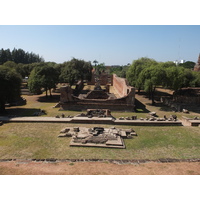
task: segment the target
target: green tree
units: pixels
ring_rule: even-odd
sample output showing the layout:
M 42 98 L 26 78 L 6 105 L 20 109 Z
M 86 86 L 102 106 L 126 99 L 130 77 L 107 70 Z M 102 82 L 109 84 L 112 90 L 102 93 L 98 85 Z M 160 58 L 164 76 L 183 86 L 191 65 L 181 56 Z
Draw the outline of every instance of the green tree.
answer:
M 61 70 L 61 73 L 60 78 L 59 76 L 61 82 L 66 82 L 70 84 L 71 87 L 76 81 L 81 80 L 81 81 L 86 80 L 91 80 L 92 72 L 92 66 L 90 62 L 86 62 L 86 61 L 73 58 L 71 61 L 65 62 L 60 66 Z
M 30 75 L 28 82 L 29 88 L 31 92 L 35 93 L 39 93 L 41 90 L 41 88 L 44 88 L 46 92 L 46 98 L 48 95 L 48 89 L 51 97 L 51 89 L 55 87 L 58 82 L 58 78 L 59 74 L 58 74 L 56 69 L 54 67 L 50 66 L 47 65 L 49 64 L 43 63 L 42 66 L 38 66 L 33 69 Z
M 183 67 L 189 69 L 193 69 L 196 63 L 191 61 L 188 61 L 184 63 L 181 63 L 177 66 Z
M 16 69 L 17 65 L 15 62 L 11 61 L 6 61 L 3 65 L 10 68 Z
M 137 88 L 139 94 L 140 90 L 144 88 L 144 84 L 140 77 L 139 76 L 142 71 L 146 68 L 150 67 L 152 65 L 156 65 L 157 63 L 154 59 L 146 58 L 147 57 L 143 57 L 137 60 L 133 61 L 132 65 L 128 68 L 128 70 L 126 74 L 127 79 L 130 85 Z
M 98 75 L 102 73 L 103 71 L 104 73 L 106 69 L 105 64 L 106 63 L 99 63 L 99 64 L 95 66 L 96 72 Z
M 155 104 L 154 98 L 156 89 L 156 87 L 160 86 L 165 84 L 166 78 L 166 74 L 165 69 L 160 66 L 160 64 L 156 64 L 158 65 L 151 65 L 151 66 L 144 69 L 142 71 L 139 75 L 139 79 L 144 85 L 144 89 L 149 95 L 149 99 L 153 100 L 152 101 L 152 105 Z
M 19 98 L 20 96 L 21 77 L 16 71 L 17 70 L 4 66 L 0 66 L 0 111 L 1 113 L 5 112 L 5 104 L 8 102 L 10 102 Z
M 200 87 L 200 73 L 198 72 L 194 72 L 195 78 L 194 83 L 195 81 L 195 87 Z
M 195 87 L 195 86 L 196 82 L 195 84 L 196 76 L 196 72 L 191 70 L 192 69 L 185 68 L 184 71 L 184 78 L 183 87 Z
M 38 62 L 44 62 L 44 59 L 38 55 L 33 53 L 26 52 L 22 49 L 13 49 L 12 52 L 8 49 L 4 50 L 3 47 L 0 51 L 0 65 L 1 65 L 8 61 L 14 61 L 16 64 L 21 63 L 26 64 Z
M 167 87 L 176 91 L 184 86 L 185 78 L 184 68 L 182 67 L 176 67 L 173 66 L 166 68 L 166 75 L 167 79 L 165 80 L 167 80 L 165 84 L 166 87 L 167 85 Z

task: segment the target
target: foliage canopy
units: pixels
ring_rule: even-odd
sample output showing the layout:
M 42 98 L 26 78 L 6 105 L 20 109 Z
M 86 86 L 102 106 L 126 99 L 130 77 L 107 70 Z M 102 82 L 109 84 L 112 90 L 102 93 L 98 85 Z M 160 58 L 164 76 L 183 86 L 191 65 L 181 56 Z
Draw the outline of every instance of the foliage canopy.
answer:
M 15 71 L 16 70 L 5 66 L 0 66 L 0 112 L 4 112 L 5 110 L 5 105 L 8 101 L 9 102 L 16 100 L 20 97 L 20 96 L 21 76 Z

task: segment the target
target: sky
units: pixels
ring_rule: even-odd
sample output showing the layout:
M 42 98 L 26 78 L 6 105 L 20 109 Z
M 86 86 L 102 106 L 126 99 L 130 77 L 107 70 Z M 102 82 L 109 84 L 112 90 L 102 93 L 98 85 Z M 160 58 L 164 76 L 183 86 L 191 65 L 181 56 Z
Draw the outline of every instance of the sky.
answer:
M 125 65 L 139 58 L 144 57 L 152 58 L 158 61 L 164 62 L 167 61 L 183 60 L 196 62 L 200 51 L 200 26 L 186 25 L 0 25 L 0 48 L 7 49 L 20 48 L 26 51 L 38 54 L 44 58 L 46 62 L 50 61 L 58 63 L 62 63 L 73 58 L 81 59 L 92 62 L 96 59 L 100 63 L 105 63 L 105 65 Z

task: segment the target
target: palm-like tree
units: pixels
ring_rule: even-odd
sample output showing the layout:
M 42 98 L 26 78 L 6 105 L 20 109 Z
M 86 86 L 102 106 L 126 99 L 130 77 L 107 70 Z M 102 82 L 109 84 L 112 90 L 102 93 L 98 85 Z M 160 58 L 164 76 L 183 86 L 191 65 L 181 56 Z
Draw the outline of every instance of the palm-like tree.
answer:
M 99 61 L 95 60 L 93 62 L 95 65 L 96 67 L 96 65 L 98 62 Z

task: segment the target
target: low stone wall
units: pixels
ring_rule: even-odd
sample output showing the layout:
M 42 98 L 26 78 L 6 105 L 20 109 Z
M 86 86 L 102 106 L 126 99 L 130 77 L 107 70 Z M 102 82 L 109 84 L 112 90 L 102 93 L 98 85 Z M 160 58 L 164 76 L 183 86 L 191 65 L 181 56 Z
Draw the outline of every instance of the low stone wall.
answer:
M 184 124 L 188 125 L 189 126 L 200 126 L 200 119 L 196 120 L 198 119 L 188 118 L 184 116 L 182 118 Z
M 134 111 L 134 105 L 130 105 L 121 103 L 122 104 L 115 102 L 113 103 L 112 101 L 106 102 L 98 101 L 96 102 L 92 101 L 88 102 L 90 101 L 85 102 L 84 101 L 80 102 L 76 102 L 70 103 L 70 102 L 62 104 L 63 103 L 58 104 L 60 105 L 60 110 L 66 110 L 79 111 L 83 111 L 89 109 L 108 109 L 116 111 Z
M 178 103 L 182 103 L 190 105 L 195 105 L 193 104 L 200 105 L 200 97 L 191 97 L 179 95 L 180 96 L 175 96 L 174 95 L 173 100 Z
M 161 101 L 163 104 L 168 106 L 172 108 L 176 111 L 181 112 L 184 110 L 182 109 L 186 109 L 190 111 L 200 111 L 200 104 L 194 103 L 196 100 L 192 99 L 194 100 L 193 103 L 189 103 L 188 104 L 186 103 L 176 102 L 176 99 L 172 99 L 171 97 L 161 97 Z M 188 102 L 189 102 L 189 96 L 188 98 Z

